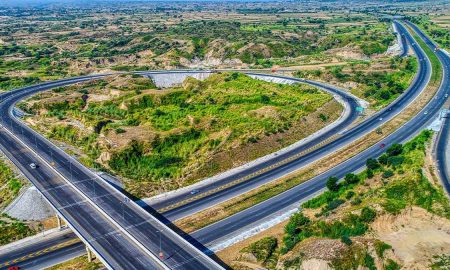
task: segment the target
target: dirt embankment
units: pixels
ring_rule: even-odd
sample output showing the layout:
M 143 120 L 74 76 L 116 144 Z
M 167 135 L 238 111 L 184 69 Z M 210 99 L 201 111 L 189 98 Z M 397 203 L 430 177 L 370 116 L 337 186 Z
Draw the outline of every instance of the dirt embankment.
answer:
M 450 220 L 434 215 L 419 207 L 412 207 L 404 210 L 398 215 L 385 215 L 378 218 L 371 226 L 373 231 L 374 236 L 387 243 L 392 246 L 395 255 L 401 262 L 404 269 L 429 269 L 433 256 L 444 254 L 450 254 Z

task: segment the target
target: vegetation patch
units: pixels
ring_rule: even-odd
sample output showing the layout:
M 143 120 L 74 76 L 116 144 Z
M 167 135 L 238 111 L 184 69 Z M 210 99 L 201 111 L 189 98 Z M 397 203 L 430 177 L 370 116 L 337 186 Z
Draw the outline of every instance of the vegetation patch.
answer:
M 4 245 L 21 239 L 35 234 L 36 232 L 24 223 L 8 216 L 6 214 L 2 214 L 0 218 L 0 245 Z
M 8 205 L 18 194 L 23 185 L 23 181 L 17 177 L 15 173 L 11 169 L 3 158 L 0 162 L 0 209 L 2 209 Z
M 342 66 L 331 66 L 320 69 L 304 70 L 298 71 L 295 75 L 299 77 L 304 78 L 326 81 L 327 82 L 332 81 L 337 84 L 350 88 L 351 92 L 361 98 L 369 101 L 371 105 L 374 109 L 379 109 L 387 105 L 405 91 L 409 85 L 417 71 L 417 60 L 412 57 L 403 58 L 397 57 L 386 59 L 381 58 L 371 62 L 363 62 L 361 61 Z
M 277 246 L 277 250 L 280 254 L 278 264 L 282 261 L 285 267 L 295 264 L 300 265 L 313 258 L 328 260 L 334 269 L 357 269 L 362 266 L 371 269 L 377 269 L 377 261 L 383 265 L 385 269 L 400 269 L 400 264 L 391 255 L 392 249 L 391 245 L 372 237 L 368 232 L 372 222 L 379 216 L 399 213 L 405 207 L 417 206 L 450 221 L 450 204 L 441 187 L 436 187 L 425 178 L 422 169 L 424 165 L 426 144 L 430 141 L 432 133 L 426 130 L 405 145 L 396 144 L 389 148 L 378 160 L 372 159 L 367 161 L 367 170 L 357 175 L 347 175 L 343 181 L 337 182 L 332 177 L 329 182 L 331 189 L 303 204 L 304 211 L 293 215 L 285 227 L 285 234 L 282 244 Z M 314 239 L 314 243 L 324 241 L 323 239 L 335 239 L 344 245 L 327 244 L 328 248 L 335 245 L 340 251 L 332 256 L 315 249 L 311 258 L 308 254 L 311 243 L 308 239 Z M 446 257 L 437 253 L 433 263 L 434 267 L 446 264 Z M 402 157 L 401 162 L 393 164 L 383 162 L 392 157 Z M 394 173 L 389 179 L 382 177 L 383 172 L 389 169 Z M 336 207 L 330 207 L 330 204 L 335 204 L 336 200 L 340 200 Z M 355 204 L 355 197 L 359 198 L 359 202 Z M 348 196 L 349 192 L 353 192 L 354 196 Z
M 285 85 L 260 81 L 239 73 L 217 73 L 202 81 L 191 78 L 186 79 L 182 86 L 160 91 L 148 79 L 130 75 L 123 75 L 78 86 L 56 89 L 52 92 L 41 94 L 20 105 L 22 109 L 37 116 L 28 121 L 41 121 L 40 127 L 50 138 L 66 142 L 82 150 L 83 159 L 91 166 L 108 169 L 119 175 L 131 180 L 127 182 L 128 189 L 138 196 L 148 196 L 161 189 L 169 190 L 191 183 L 202 177 L 209 176 L 278 149 L 304 137 L 326 125 L 338 117 L 341 109 L 329 94 L 307 85 Z M 310 129 L 301 131 L 306 124 L 310 125 Z

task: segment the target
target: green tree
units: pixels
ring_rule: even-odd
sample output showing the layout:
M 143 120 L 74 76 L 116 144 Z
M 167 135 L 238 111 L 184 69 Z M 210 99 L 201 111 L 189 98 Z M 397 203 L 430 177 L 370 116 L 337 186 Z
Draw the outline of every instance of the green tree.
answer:
M 334 192 L 338 190 L 339 188 L 339 186 L 337 182 L 338 182 L 338 178 L 334 177 L 329 177 L 327 181 L 326 185 L 329 190 Z
M 366 161 L 366 165 L 368 169 L 373 170 L 378 169 L 380 166 L 379 162 L 375 159 L 374 158 L 370 158 Z
M 390 147 L 387 150 L 387 155 L 391 157 L 400 155 L 403 151 L 403 145 L 401 144 L 395 143 L 397 144 L 394 144 Z
M 345 176 L 345 181 L 348 185 L 357 183 L 359 180 L 358 176 L 352 173 L 350 173 Z

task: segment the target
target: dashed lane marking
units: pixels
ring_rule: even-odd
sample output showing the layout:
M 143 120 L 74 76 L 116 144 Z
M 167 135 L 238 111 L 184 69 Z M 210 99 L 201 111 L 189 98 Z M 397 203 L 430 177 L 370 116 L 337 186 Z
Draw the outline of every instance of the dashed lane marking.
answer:
M 81 241 L 77 238 L 78 239 L 73 239 L 53 246 L 45 249 L 34 252 L 12 260 L 6 262 L 0 263 L 0 268 L 2 267 L 6 267 L 12 265 L 25 261 L 34 257 L 42 255 L 47 253 L 53 251 L 64 248 L 65 247 L 70 246 L 79 242 Z

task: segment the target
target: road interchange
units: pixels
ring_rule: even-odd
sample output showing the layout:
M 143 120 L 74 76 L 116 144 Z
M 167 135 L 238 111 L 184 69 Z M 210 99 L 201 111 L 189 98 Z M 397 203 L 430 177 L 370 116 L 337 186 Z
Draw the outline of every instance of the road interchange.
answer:
M 384 151 L 377 146 L 373 146 L 356 157 L 345 162 L 336 167 L 332 170 L 324 174 L 312 179 L 306 183 L 277 196 L 272 198 L 265 202 L 205 228 L 194 233 L 193 236 L 202 243 L 213 246 L 214 242 L 230 235 L 238 230 L 252 225 L 255 220 L 262 220 L 271 214 L 276 213 L 286 207 L 296 204 L 309 195 L 321 190 L 324 186 L 324 180 L 328 175 L 341 176 L 348 172 L 356 170 L 360 168 L 364 165 L 361 161 L 365 161 L 369 157 L 376 157 Z M 445 94 L 449 93 L 447 77 L 443 75 L 444 79 L 441 88 L 436 96 L 424 110 L 430 113 L 426 114 L 421 113 L 414 118 L 400 129 L 383 140 L 386 145 L 396 142 L 401 142 L 406 140 L 422 129 L 439 110 L 445 100 Z M 436 52 L 443 64 L 444 70 L 444 74 L 448 74 L 449 65 L 447 56 L 439 51 Z M 413 48 L 421 59 L 420 49 L 413 45 Z M 421 83 L 427 76 L 422 77 L 419 76 L 415 83 Z M 424 71 L 421 64 L 421 69 L 420 74 Z M 415 44 L 411 39 L 410 43 Z M 422 52 L 422 57 L 426 56 Z M 430 46 L 435 46 L 430 44 L 426 43 Z M 252 219 L 244 218 L 251 217 Z

